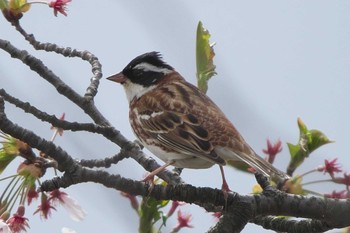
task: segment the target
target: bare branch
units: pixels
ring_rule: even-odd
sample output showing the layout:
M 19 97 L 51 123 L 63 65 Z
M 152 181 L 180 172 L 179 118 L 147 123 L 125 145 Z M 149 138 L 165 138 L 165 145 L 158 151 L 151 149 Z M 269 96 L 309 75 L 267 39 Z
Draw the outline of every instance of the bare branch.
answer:
M 85 167 L 92 168 L 97 167 L 95 168 L 100 167 L 108 168 L 113 164 L 117 164 L 117 163 L 125 158 L 127 158 L 127 154 L 125 150 L 122 150 L 121 152 L 111 157 L 109 157 L 102 159 L 85 160 L 81 160 L 80 159 L 79 164 Z
M 41 138 L 32 132 L 17 125 L 8 120 L 4 112 L 4 102 L 2 97 L 0 97 L 0 129 L 5 133 L 9 134 L 14 137 L 20 140 L 25 142 L 33 148 L 36 148 L 41 151 L 48 155 L 54 159 L 58 162 L 58 170 L 62 171 L 62 172 L 66 171 L 73 172 L 76 168 L 77 164 L 64 150 L 57 146 L 53 143 L 42 138 Z
M 280 232 L 299 233 L 317 233 L 326 231 L 332 229 L 325 222 L 318 220 L 303 220 L 299 221 L 293 220 L 287 218 L 279 217 L 268 216 L 264 217 L 258 217 L 252 220 L 251 221 L 251 222 L 262 226 L 263 228 L 272 230 Z
M 312 227 L 316 227 L 317 230 L 322 230 L 334 228 L 341 228 L 350 225 L 350 216 L 341 214 L 350 212 L 350 201 L 342 201 L 331 199 L 315 198 L 313 197 L 309 198 L 302 196 L 285 194 L 282 196 L 263 195 L 240 195 L 236 193 L 229 193 L 226 200 L 224 194 L 221 190 L 215 189 L 194 187 L 190 185 L 163 186 L 156 184 L 149 194 L 149 186 L 141 182 L 126 179 L 117 175 L 111 175 L 103 171 L 95 171 L 80 167 L 78 175 L 77 173 L 71 178 L 69 172 L 60 178 L 58 177 L 49 181 L 45 181 L 42 185 L 42 190 L 48 191 L 60 187 L 66 187 L 73 184 L 83 182 L 92 182 L 99 183 L 107 187 L 112 188 L 135 195 L 148 196 L 153 197 L 159 200 L 173 200 L 184 201 L 188 203 L 195 203 L 203 207 L 209 203 L 215 206 L 224 206 L 223 215 L 230 223 L 230 229 L 237 229 L 233 232 L 239 232 L 249 220 L 265 227 L 269 224 L 273 225 L 269 229 L 282 229 L 282 226 L 278 226 L 277 221 L 282 221 L 271 217 L 266 219 L 256 218 L 259 216 L 278 215 L 293 216 L 305 218 L 312 218 L 312 221 L 283 221 L 288 225 L 283 229 L 289 232 L 316 232 L 316 230 L 306 231 Z M 226 225 L 221 227 L 220 224 L 227 222 L 225 220 L 209 232 L 229 232 L 224 230 Z M 318 205 L 317 211 L 312 211 L 304 206 L 314 206 L 316 201 Z M 235 219 L 233 223 L 231 219 Z
M 251 215 L 249 212 L 252 209 L 244 207 L 244 203 L 236 203 L 241 207 L 236 208 L 240 210 L 232 214 L 233 213 L 227 213 L 223 215 L 220 219 L 220 220 L 215 226 L 210 229 L 209 229 L 208 233 L 232 233 L 232 232 L 236 233 L 241 232 L 248 222 Z
M 24 102 L 14 97 L 7 93 L 4 89 L 0 89 L 0 95 L 8 102 L 12 104 L 26 112 L 31 114 L 41 121 L 47 122 L 51 124 L 56 127 L 61 128 L 65 130 L 78 131 L 85 131 L 93 133 L 98 133 L 104 135 L 108 135 L 113 132 L 113 127 L 107 127 L 101 126 L 91 123 L 86 123 L 70 122 L 63 120 L 58 119 L 55 115 L 50 115 L 44 112 L 33 106 L 29 102 Z
M 8 41 L 0 39 L 0 48 L 9 53 L 12 57 L 20 60 L 32 70 L 34 71 L 47 81 L 54 86 L 59 93 L 66 97 L 82 109 L 87 114 L 93 119 L 96 124 L 103 125 L 111 125 L 103 116 L 94 105 L 93 101 L 88 100 L 81 96 L 76 92 L 56 75 L 47 67 L 43 63 L 42 61 L 35 57 L 31 55 L 25 50 L 20 50 L 15 47 Z
M 88 51 L 81 51 L 67 47 L 61 47 L 55 44 L 51 43 L 42 43 L 36 40 L 33 34 L 28 34 L 21 26 L 18 20 L 11 23 L 21 35 L 37 50 L 43 50 L 47 52 L 54 52 L 62 55 L 65 57 L 78 57 L 84 60 L 89 62 L 92 68 L 93 77 L 90 80 L 90 84 L 86 91 L 85 95 L 84 97 L 88 100 L 86 101 L 91 101 L 96 95 L 98 90 L 99 82 L 102 76 L 102 67 L 98 59 L 95 55 Z

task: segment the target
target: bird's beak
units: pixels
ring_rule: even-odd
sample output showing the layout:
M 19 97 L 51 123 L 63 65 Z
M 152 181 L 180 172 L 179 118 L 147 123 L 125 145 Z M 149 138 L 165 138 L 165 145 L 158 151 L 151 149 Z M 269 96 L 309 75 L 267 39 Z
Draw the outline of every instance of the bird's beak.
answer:
M 123 73 L 119 73 L 114 75 L 113 75 L 107 78 L 109 80 L 119 83 L 123 84 L 127 79 L 125 75 Z

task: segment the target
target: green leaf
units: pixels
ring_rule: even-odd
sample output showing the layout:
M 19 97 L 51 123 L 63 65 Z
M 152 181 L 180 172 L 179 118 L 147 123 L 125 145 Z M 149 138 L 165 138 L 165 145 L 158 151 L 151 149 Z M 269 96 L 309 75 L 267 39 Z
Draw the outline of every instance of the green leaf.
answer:
M 6 135 L 6 140 L 2 142 L 3 147 L 2 149 L 6 154 L 13 155 L 19 154 L 19 147 L 22 146 L 22 142 L 21 142 L 15 138 L 9 135 Z
M 142 200 L 140 209 L 139 214 L 140 218 L 139 227 L 139 232 L 142 233 L 147 233 L 156 232 L 153 226 L 158 220 L 163 219 L 162 217 L 164 216 L 162 211 L 160 209 L 167 205 L 170 202 L 167 200 L 157 200 L 153 198 L 149 197 L 144 197 Z
M 212 76 L 216 75 L 215 66 L 213 62 L 213 59 L 215 55 L 213 48 L 214 44 L 210 44 L 209 40 L 210 38 L 210 33 L 203 27 L 202 22 L 199 22 L 197 27 L 196 50 L 197 77 L 197 85 L 200 90 L 204 93 L 206 93 L 208 88 L 208 81 Z
M 325 134 L 320 131 L 316 129 L 309 130 L 304 123 L 299 117 L 298 119 L 298 125 L 300 133 L 299 140 L 298 144 L 294 145 L 295 144 L 288 143 L 288 147 L 291 155 L 291 160 L 288 166 L 287 171 L 289 175 L 293 174 L 296 168 L 301 165 L 306 158 L 314 151 L 320 147 L 324 145 L 332 142 Z
M 19 9 L 28 2 L 25 0 L 10 0 L 9 4 L 11 9 Z
M 0 10 L 2 10 L 6 8 L 8 8 L 8 4 L 7 0 L 0 0 Z
M 291 144 L 292 143 L 287 143 L 291 157 L 291 159 L 287 169 L 287 174 L 289 174 L 289 175 L 293 174 L 296 168 L 299 167 L 307 156 L 307 155 L 304 150 L 303 150 L 299 144 L 295 145 Z
M 29 10 L 31 5 L 27 3 L 27 0 L 10 0 L 9 3 L 9 7 L 11 11 L 18 14 L 23 13 Z
M 310 140 L 308 144 L 308 148 L 310 152 L 310 153 L 322 146 L 326 144 L 334 142 L 335 141 L 330 140 L 325 134 L 320 131 L 316 129 L 314 129 L 309 131 L 310 135 Z
M 3 150 L 0 150 L 0 175 L 15 157 L 16 159 L 16 155 L 7 153 Z
M 287 143 L 290 153 L 290 154 L 292 158 L 293 159 L 297 157 L 299 152 L 301 148 L 300 149 L 300 145 L 294 145 L 290 143 Z
M 162 215 L 162 223 L 165 227 L 166 226 L 166 222 L 168 218 L 166 215 Z
M 320 131 L 316 129 L 308 130 L 306 126 L 299 117 L 298 119 L 298 123 L 300 131 L 300 135 L 299 144 L 301 147 L 301 149 L 305 150 L 307 156 L 320 147 L 324 145 L 332 142 L 325 134 Z

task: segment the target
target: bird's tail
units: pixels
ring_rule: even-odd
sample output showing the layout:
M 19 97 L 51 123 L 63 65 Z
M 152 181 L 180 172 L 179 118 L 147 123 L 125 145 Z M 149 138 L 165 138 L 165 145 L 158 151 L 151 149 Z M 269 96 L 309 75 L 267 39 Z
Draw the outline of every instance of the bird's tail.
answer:
M 252 150 L 251 149 L 252 154 L 251 152 L 249 155 L 245 154 L 238 155 L 239 159 L 240 159 L 255 169 L 259 172 L 272 179 L 273 180 L 278 182 L 278 183 L 286 181 L 286 180 L 291 178 L 290 176 L 276 168 L 270 163 L 258 155 Z
M 240 150 L 233 151 L 226 148 L 221 147 L 217 147 L 215 152 L 227 161 L 228 160 L 238 160 L 242 161 L 259 172 L 270 178 L 277 183 L 283 183 L 288 179 L 290 179 L 290 176 L 276 168 L 270 163 L 255 153 L 253 149 L 248 146 L 250 145 L 244 144 L 243 143 L 243 147 L 240 148 Z

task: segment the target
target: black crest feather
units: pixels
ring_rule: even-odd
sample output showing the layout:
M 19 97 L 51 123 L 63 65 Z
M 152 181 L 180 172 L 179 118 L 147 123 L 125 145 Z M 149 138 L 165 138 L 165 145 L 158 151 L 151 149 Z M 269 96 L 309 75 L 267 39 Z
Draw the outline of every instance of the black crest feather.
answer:
M 165 75 L 163 70 L 173 70 L 175 69 L 162 60 L 162 55 L 158 52 L 153 51 L 153 52 L 146 53 L 136 57 L 124 68 L 122 72 L 131 82 L 143 85 L 144 86 L 149 86 L 155 83 Z M 153 70 L 151 69 L 143 69 L 137 65 L 139 65 L 144 63 L 151 66 L 157 68 Z
M 149 52 L 138 56 L 131 61 L 126 67 L 126 69 L 131 69 L 137 65 L 146 62 L 144 63 L 148 63 L 157 67 L 171 69 L 169 70 L 173 70 L 173 67 L 172 67 L 163 61 L 163 59 L 161 53 L 154 51 L 153 52 Z

